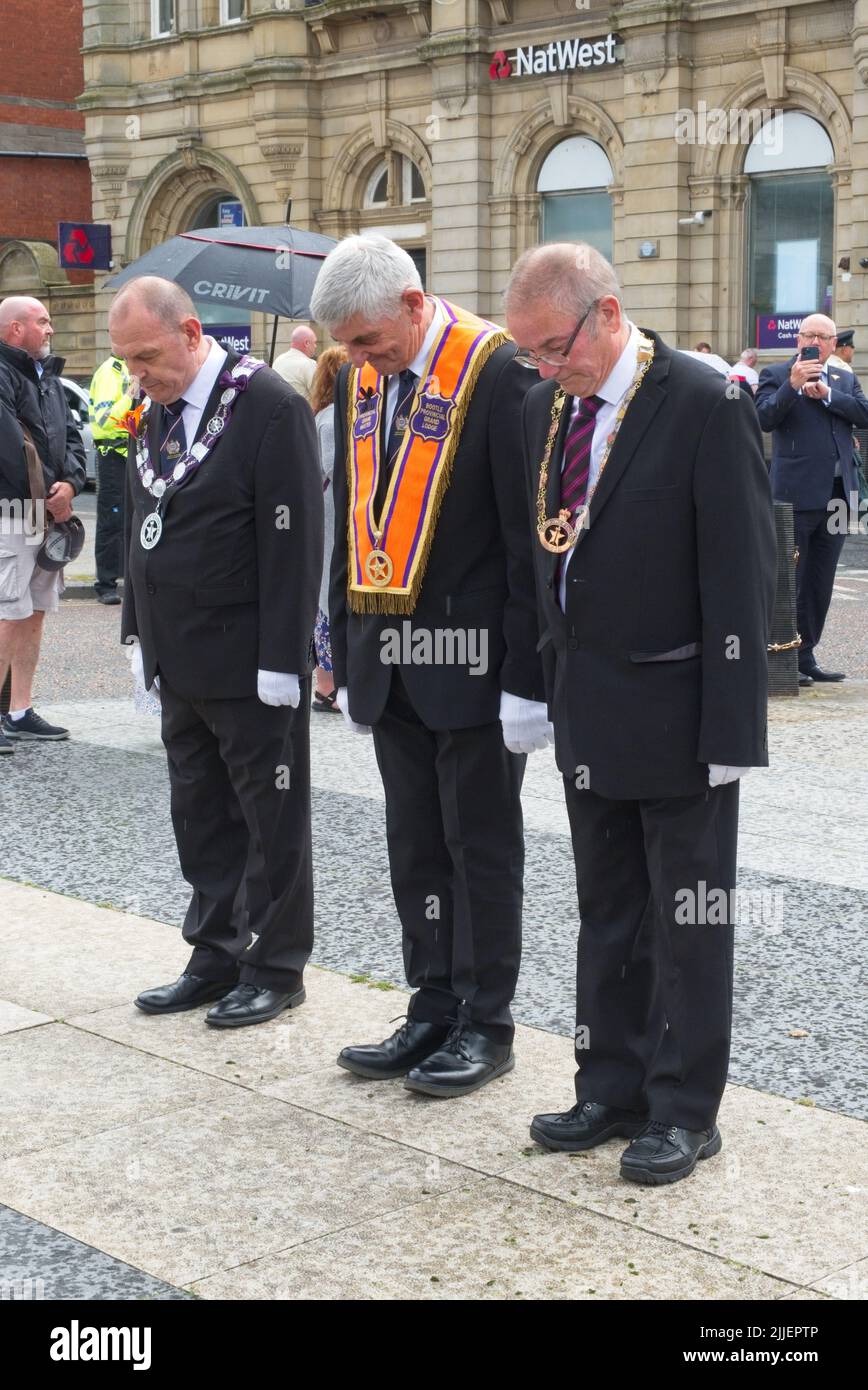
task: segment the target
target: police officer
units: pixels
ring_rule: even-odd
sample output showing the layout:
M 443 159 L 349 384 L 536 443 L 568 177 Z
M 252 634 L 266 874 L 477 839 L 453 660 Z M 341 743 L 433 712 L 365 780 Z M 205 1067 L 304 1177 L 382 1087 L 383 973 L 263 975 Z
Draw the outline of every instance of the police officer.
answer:
M 125 365 L 118 357 L 110 356 L 97 369 L 90 386 L 90 409 L 94 441 L 97 455 L 97 473 L 98 479 L 95 554 L 97 576 L 94 588 L 100 602 L 109 605 L 118 604 L 117 581 L 123 571 L 122 539 L 123 531 L 124 480 L 128 446 L 128 434 L 119 422 L 132 405 L 130 379 Z

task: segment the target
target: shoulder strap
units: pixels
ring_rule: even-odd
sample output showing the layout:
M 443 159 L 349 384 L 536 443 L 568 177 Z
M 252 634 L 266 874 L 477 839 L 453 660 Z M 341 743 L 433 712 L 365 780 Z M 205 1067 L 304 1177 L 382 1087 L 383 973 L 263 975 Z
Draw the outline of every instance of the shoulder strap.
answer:
M 18 422 L 24 438 L 24 450 L 28 476 L 29 490 L 31 501 L 31 524 L 35 532 L 37 525 L 37 503 L 44 501 L 45 495 L 44 469 L 29 428 L 20 419 Z M 43 509 L 43 531 L 45 528 Z

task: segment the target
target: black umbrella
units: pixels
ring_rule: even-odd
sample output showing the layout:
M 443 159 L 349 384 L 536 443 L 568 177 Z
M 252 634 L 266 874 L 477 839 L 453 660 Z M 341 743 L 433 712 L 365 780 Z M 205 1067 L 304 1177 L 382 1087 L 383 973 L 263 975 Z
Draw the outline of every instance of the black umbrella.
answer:
M 337 243 L 333 238 L 284 225 L 277 226 L 204 228 L 185 232 L 156 247 L 105 281 L 108 288 L 118 288 L 138 275 L 157 275 L 180 284 L 196 301 L 228 309 L 246 309 L 275 315 L 270 357 L 273 361 L 278 316 L 302 320 L 310 317 L 310 296 L 322 262 Z

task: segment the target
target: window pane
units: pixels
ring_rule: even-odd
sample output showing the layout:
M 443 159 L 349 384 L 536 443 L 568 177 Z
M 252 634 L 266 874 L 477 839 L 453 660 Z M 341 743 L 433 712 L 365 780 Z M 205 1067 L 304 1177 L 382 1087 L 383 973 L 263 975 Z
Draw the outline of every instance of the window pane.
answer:
M 385 204 L 387 199 L 387 193 L 388 177 L 385 169 L 381 175 L 374 189 L 371 200 L 375 204 Z
M 406 250 L 416 266 L 419 273 L 423 288 L 427 288 L 426 282 L 427 266 L 427 254 L 425 248 L 415 248 L 407 247 Z
M 418 168 L 414 163 L 410 162 L 411 176 L 411 184 L 410 195 L 412 200 L 424 200 L 426 197 L 426 192 L 422 176 Z
M 226 0 L 227 18 L 228 21 L 238 20 L 244 17 L 244 12 L 245 0 Z
M 173 30 L 174 10 L 174 0 L 157 0 L 154 9 L 154 17 L 157 33 L 167 33 Z
M 757 315 L 818 312 L 831 313 L 833 277 L 833 200 L 831 182 L 827 174 L 806 174 L 777 178 L 753 178 L 750 183 L 749 256 L 750 273 L 748 339 L 752 341 Z
M 593 246 L 608 259 L 612 259 L 612 213 L 611 200 L 608 193 L 601 191 L 592 193 L 543 195 L 542 200 L 542 238 L 543 242 L 556 241 L 584 241 Z

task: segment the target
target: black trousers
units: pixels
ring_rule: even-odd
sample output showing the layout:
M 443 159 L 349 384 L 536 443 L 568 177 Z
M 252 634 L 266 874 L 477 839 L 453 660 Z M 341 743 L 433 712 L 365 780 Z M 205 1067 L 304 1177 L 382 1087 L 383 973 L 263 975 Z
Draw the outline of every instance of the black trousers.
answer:
M 161 676 L 162 734 L 168 757 L 172 817 L 182 874 L 194 890 L 183 926 L 184 939 L 193 947 L 187 971 L 206 979 L 249 982 L 263 987 L 292 989 L 302 972 L 313 946 L 313 898 L 309 740 L 310 680 L 302 679 L 299 709 L 266 706 L 256 698 L 190 701 L 176 694 Z
M 510 1009 L 520 966 L 524 847 L 520 792 L 526 759 L 505 749 L 500 722 L 460 730 L 431 731 L 416 714 L 396 668 L 387 708 L 372 732 L 385 792 L 387 836 L 393 894 L 401 923 L 406 976 L 414 993 L 408 1012 L 412 1018 L 445 1025 L 459 1022 L 498 1042 L 510 1042 L 515 1031 Z
M 123 573 L 124 484 L 127 456 L 125 448 L 98 448 L 96 453 L 97 463 L 97 494 L 95 552 L 96 573 L 95 592 L 102 593 L 113 591 Z
M 698 1131 L 713 1124 L 726 1081 L 731 1038 L 734 902 L 739 787 L 737 782 L 691 797 L 641 801 L 610 800 L 587 790 L 577 790 L 571 778 L 564 778 L 575 861 L 581 923 L 577 951 L 576 1095 L 579 1102 L 591 1100 L 646 1113 L 652 1119 Z M 724 921 L 717 921 L 721 899 L 714 889 L 727 893 Z
M 814 648 L 820 641 L 831 600 L 838 561 L 846 538 L 843 534 L 830 534 L 829 525 L 832 514 L 824 510 L 794 510 L 794 540 L 799 553 L 796 571 L 797 627 L 802 639 L 798 655 L 800 669 L 814 665 Z M 843 482 L 838 478 L 835 482 L 833 498 L 844 499 Z

